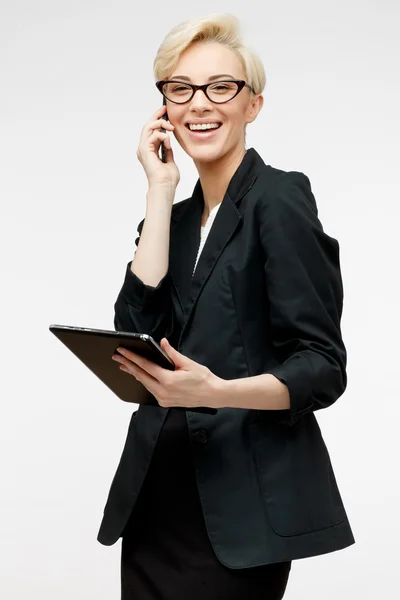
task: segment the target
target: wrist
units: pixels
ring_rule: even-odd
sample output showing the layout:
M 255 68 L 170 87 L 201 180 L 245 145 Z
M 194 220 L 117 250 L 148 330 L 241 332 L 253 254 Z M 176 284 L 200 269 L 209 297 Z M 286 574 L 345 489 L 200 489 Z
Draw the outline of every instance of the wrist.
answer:
M 226 408 L 233 407 L 233 403 L 232 401 L 234 380 L 228 380 L 215 376 L 213 383 L 212 397 L 215 399 L 215 408 Z
M 158 205 L 160 202 L 160 198 L 172 206 L 175 197 L 176 189 L 173 184 L 167 183 L 163 184 L 159 183 L 153 183 L 149 185 L 146 197 L 148 203 L 156 202 Z

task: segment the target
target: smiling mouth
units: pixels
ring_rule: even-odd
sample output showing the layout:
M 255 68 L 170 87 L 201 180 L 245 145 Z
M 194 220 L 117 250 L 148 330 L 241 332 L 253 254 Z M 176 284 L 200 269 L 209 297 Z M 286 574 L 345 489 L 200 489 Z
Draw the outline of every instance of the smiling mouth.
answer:
M 203 129 L 190 129 L 189 124 L 184 125 L 186 126 L 186 127 L 189 131 L 197 133 L 198 132 L 206 132 L 215 131 L 220 128 L 221 128 L 222 124 L 218 124 L 218 127 L 209 128 Z

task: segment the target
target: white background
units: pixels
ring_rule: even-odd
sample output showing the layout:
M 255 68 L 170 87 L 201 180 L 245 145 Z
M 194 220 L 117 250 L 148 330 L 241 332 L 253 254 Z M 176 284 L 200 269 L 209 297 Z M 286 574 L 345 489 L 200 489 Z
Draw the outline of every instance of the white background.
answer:
M 399 416 L 398 365 L 399 181 L 399 5 L 396 0 L 323 2 L 315 0 L 268 2 L 204 1 L 196 13 L 179 1 L 142 3 L 120 0 L 0 1 L 0 32 L 1 362 L 0 477 L 0 596 L 5 599 L 119 599 L 120 539 L 112 548 L 99 545 L 96 538 L 110 484 L 122 450 L 132 407 L 116 399 L 48 330 L 50 322 L 113 329 L 113 307 L 129 260 L 133 257 L 136 228 L 144 214 L 147 179 L 136 155 L 141 129 L 163 100 L 155 87 L 152 67 L 157 48 L 168 31 L 181 21 L 215 12 L 231 12 L 241 19 L 245 40 L 259 53 L 268 75 L 264 106 L 257 120 L 248 127 L 247 147 L 254 147 L 268 164 L 286 170 L 299 170 L 309 175 L 325 231 L 339 240 L 345 299 L 342 327 L 348 351 L 348 389 L 335 405 L 318 416 L 357 543 L 344 551 L 294 562 L 285 599 L 319 600 L 395 598 L 397 591 L 399 520 L 398 436 Z M 190 197 L 198 176 L 194 165 L 173 140 L 174 156 L 182 174 L 175 201 Z

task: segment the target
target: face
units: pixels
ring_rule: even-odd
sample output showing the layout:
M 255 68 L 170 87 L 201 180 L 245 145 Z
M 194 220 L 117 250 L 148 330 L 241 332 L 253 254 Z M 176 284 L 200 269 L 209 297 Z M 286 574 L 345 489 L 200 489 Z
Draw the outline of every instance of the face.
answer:
M 187 154 L 197 163 L 214 161 L 229 153 L 245 150 L 244 141 L 246 124 L 253 121 L 262 107 L 263 99 L 261 95 L 255 96 L 251 99 L 249 88 L 244 87 L 234 99 L 222 104 L 212 103 L 202 91 L 198 90 L 190 101 L 184 104 L 177 104 L 167 100 L 167 109 L 169 121 L 175 126 L 174 134 L 178 142 Z M 179 61 L 169 79 L 175 79 L 201 85 L 209 82 L 211 77 L 218 74 L 230 74 L 231 78 L 225 75 L 213 81 L 233 79 L 246 79 L 240 60 L 229 48 L 217 43 L 196 43 L 185 50 L 180 57 Z M 202 134 L 192 135 L 186 123 L 194 121 L 203 121 L 213 123 L 221 123 L 220 127 L 209 134 Z M 188 81 L 180 76 L 189 77 Z

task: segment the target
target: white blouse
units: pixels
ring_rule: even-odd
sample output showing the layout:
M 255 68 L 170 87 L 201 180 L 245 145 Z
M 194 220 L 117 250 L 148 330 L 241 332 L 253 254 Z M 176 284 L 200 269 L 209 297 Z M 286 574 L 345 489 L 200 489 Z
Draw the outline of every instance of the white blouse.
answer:
M 207 221 L 205 225 L 201 227 L 201 234 L 200 243 L 196 260 L 192 276 L 193 276 L 201 253 L 204 247 L 207 238 L 210 231 L 216 215 L 220 206 L 222 202 L 213 207 L 213 208 L 210 212 Z

